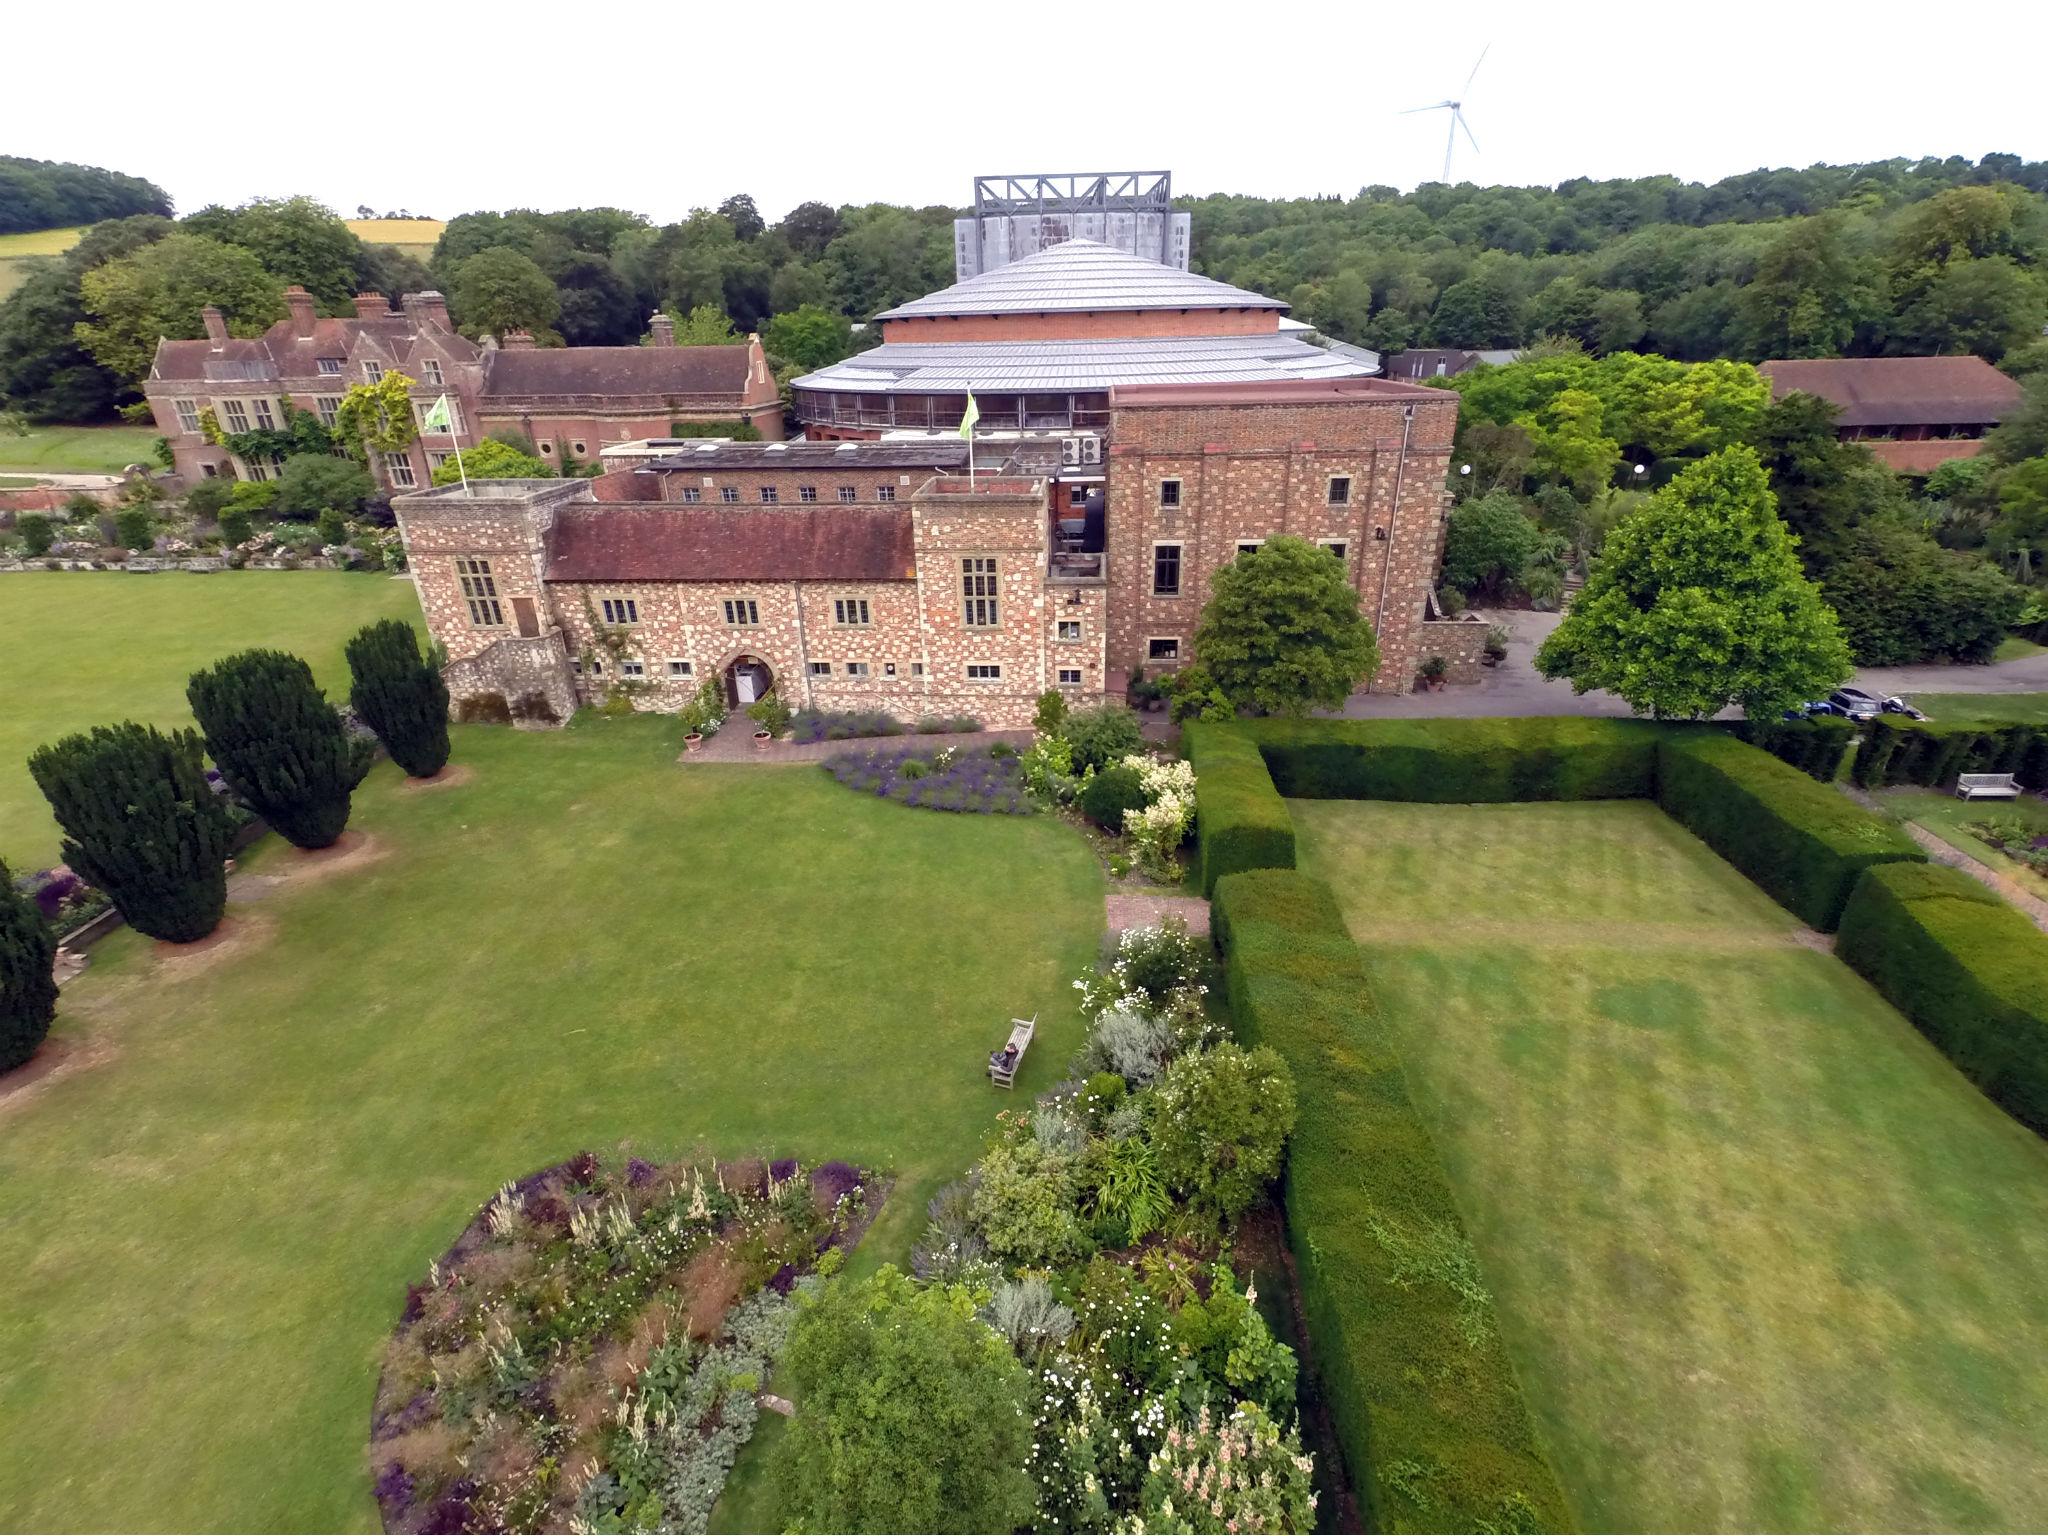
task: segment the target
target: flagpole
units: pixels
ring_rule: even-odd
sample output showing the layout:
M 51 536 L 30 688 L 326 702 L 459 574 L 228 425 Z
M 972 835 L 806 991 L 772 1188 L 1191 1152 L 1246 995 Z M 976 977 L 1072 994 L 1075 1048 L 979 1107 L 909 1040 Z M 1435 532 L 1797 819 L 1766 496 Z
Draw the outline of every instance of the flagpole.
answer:
M 469 498 L 472 494 L 468 486 L 459 445 L 459 432 L 455 430 L 452 407 L 450 417 L 450 432 L 451 442 L 458 465 L 458 471 L 465 497 Z M 447 403 L 448 398 L 445 393 L 441 398 L 443 403 Z

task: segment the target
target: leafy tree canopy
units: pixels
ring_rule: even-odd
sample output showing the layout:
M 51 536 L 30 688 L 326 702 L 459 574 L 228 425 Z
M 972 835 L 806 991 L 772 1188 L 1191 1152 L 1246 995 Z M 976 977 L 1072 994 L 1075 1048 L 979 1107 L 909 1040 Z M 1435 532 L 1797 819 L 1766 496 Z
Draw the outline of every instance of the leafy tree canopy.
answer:
M 558 472 L 547 461 L 496 439 L 487 439 L 470 448 L 464 449 L 460 466 L 453 456 L 433 470 L 432 483 L 437 486 L 459 483 L 463 473 L 473 480 L 554 478 Z
M 463 331 L 474 336 L 489 334 L 501 337 L 512 331 L 526 330 L 542 341 L 560 340 L 552 328 L 561 311 L 561 302 L 552 281 L 531 258 L 507 247 L 492 247 L 471 257 L 456 268 L 449 294 L 453 317 Z
M 1278 536 L 1216 572 L 1195 640 L 1196 654 L 1231 705 L 1265 714 L 1301 714 L 1314 707 L 1336 708 L 1378 667 L 1379 655 L 1373 631 L 1360 610 L 1359 595 L 1329 551 L 1292 536 Z
M 1601 687 L 1622 696 L 1634 710 L 1661 718 L 1705 718 L 1734 703 L 1754 718 L 1767 718 L 1805 699 L 1823 696 L 1851 673 L 1849 652 L 1834 614 L 1800 569 L 1791 538 L 1777 515 L 1767 476 L 1753 449 L 1733 446 L 1689 467 L 1611 531 L 1582 592 L 1535 658 L 1547 677 L 1569 677 L 1578 693 Z
M 172 213 L 172 202 L 161 188 L 143 179 L 91 166 L 0 155 L 0 234 L 60 228 L 143 214 L 167 217 Z
M 845 317 L 816 304 L 804 304 L 793 312 L 775 316 L 762 333 L 763 343 L 770 355 L 803 369 L 822 368 L 847 356 L 855 349 L 851 327 Z
M 284 199 L 258 199 L 233 209 L 211 206 L 192 215 L 182 222 L 184 232 L 205 236 L 249 251 L 267 271 L 287 284 L 302 284 L 329 313 L 346 313 L 352 296 L 364 286 L 370 268 L 365 245 L 331 209 L 304 196 Z
M 727 315 L 711 304 L 700 304 L 682 315 L 670 310 L 670 316 L 674 324 L 674 341 L 677 346 L 731 345 L 741 340 Z
M 249 251 L 199 236 L 176 232 L 86 273 L 81 280 L 81 298 L 88 317 L 75 332 L 99 365 L 126 382 L 146 375 L 160 337 L 193 338 L 205 335 L 201 310 L 210 303 L 222 309 L 232 334 L 254 337 L 283 316 L 283 284 Z

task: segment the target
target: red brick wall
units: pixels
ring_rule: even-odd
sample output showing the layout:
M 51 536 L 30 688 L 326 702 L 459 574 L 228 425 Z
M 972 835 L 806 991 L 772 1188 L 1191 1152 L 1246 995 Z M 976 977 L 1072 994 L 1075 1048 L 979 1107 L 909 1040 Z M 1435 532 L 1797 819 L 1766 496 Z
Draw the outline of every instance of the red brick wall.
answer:
M 883 343 L 1060 340 L 1175 336 L 1194 337 L 1277 333 L 1280 311 L 1267 309 L 1154 310 L 916 318 L 882 321 Z

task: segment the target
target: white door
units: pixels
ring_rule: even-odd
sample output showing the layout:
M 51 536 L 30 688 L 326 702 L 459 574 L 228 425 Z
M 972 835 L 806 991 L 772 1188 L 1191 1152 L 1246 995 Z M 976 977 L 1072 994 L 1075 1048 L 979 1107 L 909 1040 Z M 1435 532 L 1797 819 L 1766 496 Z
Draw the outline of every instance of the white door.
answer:
M 758 671 L 752 667 L 743 667 L 736 670 L 735 677 L 736 696 L 740 705 L 745 706 L 757 701 L 759 697 L 758 686 Z

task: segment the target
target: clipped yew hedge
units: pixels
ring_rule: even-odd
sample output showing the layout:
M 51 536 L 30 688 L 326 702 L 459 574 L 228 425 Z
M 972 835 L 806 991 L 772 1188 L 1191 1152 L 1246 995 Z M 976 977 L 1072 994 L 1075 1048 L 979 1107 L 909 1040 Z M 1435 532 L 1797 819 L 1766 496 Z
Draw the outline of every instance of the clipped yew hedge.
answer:
M 1239 727 L 1190 724 L 1184 729 L 1184 747 L 1199 784 L 1196 819 L 1203 888 L 1209 894 L 1223 875 L 1255 868 L 1293 868 L 1295 861 L 1295 833 L 1291 818 L 1256 743 Z
M 1902 784 L 1937 786 L 1951 785 L 1961 773 L 1992 772 L 2014 774 L 2024 787 L 2035 790 L 2048 789 L 2048 727 L 2028 724 L 1977 725 L 1913 721 L 1899 717 L 1881 716 L 1867 724 L 1851 771 L 1856 784 L 1868 788 Z
M 1278 791 L 1284 797 L 1446 803 L 1481 803 L 1651 797 L 1654 792 L 1658 727 L 1646 722 L 1575 717 L 1499 719 L 1353 720 L 1260 720 L 1240 726 L 1260 748 Z
M 1858 876 L 1870 866 L 1896 861 L 1919 862 L 1926 857 L 1903 829 L 1763 752 L 1716 730 L 1674 730 L 1664 737 L 1657 752 L 1656 797 L 1661 807 L 1776 900 L 1815 929 L 1834 931 Z
M 1959 870 L 1933 865 L 1890 864 L 1868 870 L 1859 880 L 1842 915 L 1836 954 L 1873 983 L 1960 1071 L 2017 1120 L 2039 1133 L 2048 1133 L 2048 938 L 2025 916 Z
M 1373 1529 L 1386 1531 L 1563 1530 L 1572 1524 L 1565 1496 L 1541 1449 L 1455 1200 L 1429 1131 L 1415 1110 L 1353 941 L 1327 885 L 1290 868 L 1226 874 L 1216 885 L 1212 915 L 1234 1016 L 1250 1040 L 1277 1048 L 1294 1072 L 1300 1107 L 1284 1188 L 1289 1238 L 1297 1263 L 1303 1304 L 1341 1449 Z
M 1837 778 L 1857 729 L 1855 723 L 1837 716 L 1820 716 L 1791 721 L 1766 719 L 1738 721 L 1730 727 L 1737 738 L 1757 747 L 1820 782 L 1831 783 Z

